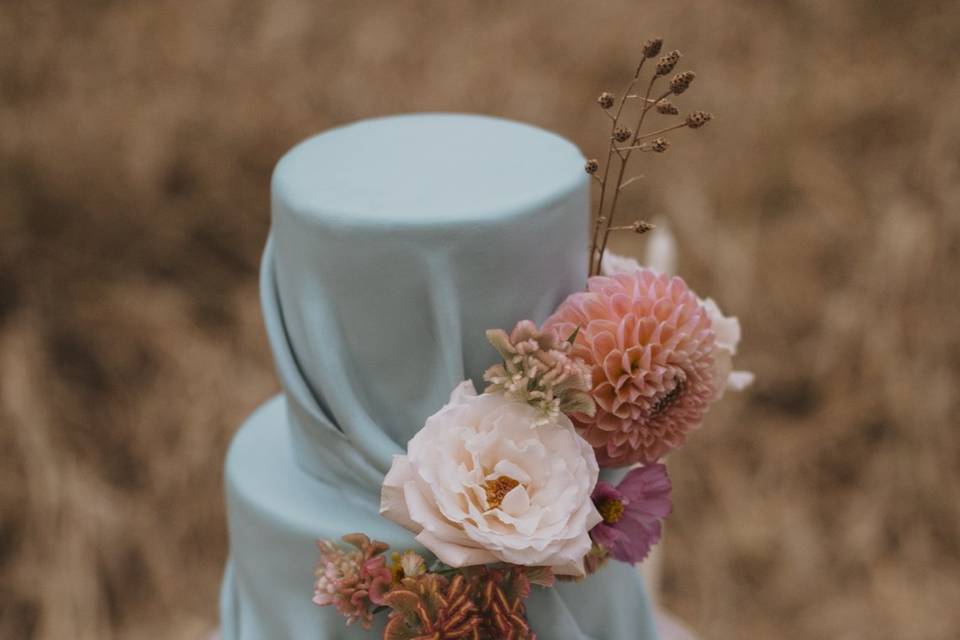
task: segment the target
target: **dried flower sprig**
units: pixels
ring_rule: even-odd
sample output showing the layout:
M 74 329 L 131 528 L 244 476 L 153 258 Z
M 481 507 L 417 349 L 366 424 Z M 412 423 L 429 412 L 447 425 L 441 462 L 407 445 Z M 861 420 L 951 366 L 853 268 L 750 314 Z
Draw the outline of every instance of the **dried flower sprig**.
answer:
M 602 92 L 597 101 L 611 122 L 607 160 L 602 166 L 596 158 L 586 162 L 585 171 L 601 186 L 594 222 L 589 256 L 588 275 L 598 275 L 612 231 L 637 230 L 632 226 L 626 227 L 614 225 L 620 193 L 626 185 L 635 181 L 637 177 L 626 178 L 627 165 L 634 151 L 664 153 L 671 143 L 661 135 L 680 128 L 699 129 L 712 119 L 711 113 L 695 111 L 686 116 L 681 122 L 649 132 L 642 131 L 650 110 L 666 116 L 677 116 L 681 112 L 667 97 L 680 95 L 689 90 L 696 76 L 693 71 L 683 71 L 675 74 L 669 80 L 667 88 L 658 94 L 654 94 L 654 87 L 659 80 L 673 73 L 681 58 L 679 50 L 673 50 L 659 57 L 643 93 L 633 92 L 640 81 L 645 62 L 660 55 L 663 39 L 655 38 L 645 42 L 642 47 L 642 56 L 631 79 L 619 99 L 611 92 Z M 639 103 L 636 125 L 631 128 L 623 122 L 626 118 L 625 107 L 630 101 Z

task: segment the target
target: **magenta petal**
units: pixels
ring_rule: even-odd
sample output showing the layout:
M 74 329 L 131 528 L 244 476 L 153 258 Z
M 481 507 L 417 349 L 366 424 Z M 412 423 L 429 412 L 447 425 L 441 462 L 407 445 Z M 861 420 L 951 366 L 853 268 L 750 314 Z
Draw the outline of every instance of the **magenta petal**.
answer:
M 647 465 L 631 470 L 617 487 L 618 490 L 632 501 L 636 501 L 646 497 L 654 497 L 671 493 L 671 483 L 665 465 L 658 463 Z
M 595 543 L 608 550 L 612 547 L 621 535 L 613 527 L 601 523 L 596 526 L 590 531 L 590 535 Z
M 625 508 L 615 523 L 601 523 L 590 532 L 594 542 L 609 551 L 612 557 L 623 562 L 636 563 L 647 557 L 652 546 L 660 540 L 662 529 L 661 521 L 672 511 L 671 485 L 665 466 L 661 464 L 650 464 L 630 471 L 616 488 L 605 482 L 598 482 L 592 497 L 598 504 L 604 500 L 619 500 Z
M 609 483 L 601 480 L 596 483 L 592 496 L 592 500 L 596 503 L 605 500 L 620 500 L 621 496 L 620 492 L 615 487 Z
M 672 513 L 672 503 L 669 497 L 661 498 L 644 500 L 638 503 L 629 503 L 627 509 L 636 514 L 645 516 L 652 519 L 664 519 Z
M 647 520 L 635 518 L 631 516 L 627 516 L 618 523 L 620 526 L 619 531 L 623 533 L 629 540 L 638 542 L 642 540 L 643 544 L 651 546 L 659 542 L 661 536 L 662 526 L 660 520 Z
M 657 522 L 647 525 L 634 521 L 622 520 L 623 527 L 618 530 L 624 535 L 611 547 L 611 555 L 618 560 L 630 563 L 636 563 L 645 559 L 653 545 L 659 541 L 661 533 L 661 524 Z

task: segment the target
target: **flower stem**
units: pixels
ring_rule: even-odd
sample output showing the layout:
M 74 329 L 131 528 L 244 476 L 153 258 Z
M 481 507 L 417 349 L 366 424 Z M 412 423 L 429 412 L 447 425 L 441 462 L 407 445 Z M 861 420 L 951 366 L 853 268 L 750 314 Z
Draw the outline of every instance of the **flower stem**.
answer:
M 656 131 L 645 134 L 641 136 L 637 136 L 634 140 L 641 140 L 652 137 L 674 130 L 688 126 L 686 122 L 682 122 Z M 638 146 L 631 146 L 630 149 L 634 149 Z
M 609 211 L 606 217 L 607 221 L 599 251 L 599 255 L 595 257 L 596 262 L 592 273 L 600 274 L 602 259 L 607 246 L 616 209 L 627 164 L 632 151 L 628 149 L 622 157 L 617 182 L 617 187 L 614 192 Z M 646 115 L 648 111 L 668 94 L 665 94 L 651 103 L 649 98 L 654 84 L 659 76 L 654 73 L 649 82 L 644 97 L 644 102 L 631 145 L 635 144 Z M 592 249 L 590 257 L 594 255 Z
M 599 183 L 601 190 L 592 237 L 590 251 L 588 259 L 588 276 L 593 275 L 593 264 L 598 242 L 600 229 L 603 222 L 603 210 L 607 187 L 607 182 L 615 146 L 613 136 L 623 111 L 627 98 L 640 76 L 646 57 L 642 57 L 637 67 L 634 75 L 627 87 L 620 97 L 615 116 L 612 117 L 610 139 L 607 158 L 604 168 L 603 176 Z M 624 158 L 618 153 L 622 163 Z M 621 177 L 623 171 L 621 165 Z

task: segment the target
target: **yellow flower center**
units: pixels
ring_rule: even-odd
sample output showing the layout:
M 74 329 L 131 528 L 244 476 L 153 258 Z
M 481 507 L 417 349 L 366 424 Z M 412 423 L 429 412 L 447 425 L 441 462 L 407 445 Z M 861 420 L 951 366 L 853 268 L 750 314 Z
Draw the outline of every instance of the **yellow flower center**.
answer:
M 397 552 L 393 552 L 391 555 L 391 563 L 390 570 L 392 579 L 392 583 L 394 586 L 398 585 L 405 576 L 404 570 L 401 564 L 401 555 Z
M 495 479 L 487 481 L 485 485 L 486 496 L 489 510 L 500 507 L 505 496 L 513 489 L 520 484 L 518 481 L 508 476 L 501 476 Z
M 612 499 L 605 499 L 597 504 L 598 511 L 602 517 L 605 524 L 615 524 L 621 519 L 624 511 L 624 506 L 620 500 Z

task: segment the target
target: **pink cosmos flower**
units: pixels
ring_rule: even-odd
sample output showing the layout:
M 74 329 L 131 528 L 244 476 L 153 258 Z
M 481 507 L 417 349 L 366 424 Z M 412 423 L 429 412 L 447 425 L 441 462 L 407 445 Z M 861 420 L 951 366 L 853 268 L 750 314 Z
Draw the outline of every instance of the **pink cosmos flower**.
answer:
M 653 545 L 659 541 L 661 536 L 661 521 L 671 513 L 672 509 L 670 481 L 664 464 L 652 464 L 631 470 L 617 488 L 604 481 L 599 481 L 591 497 L 603 518 L 602 522 L 592 529 L 590 534 L 595 543 L 607 551 L 614 558 L 623 562 L 636 563 L 645 559 Z
M 594 448 L 601 467 L 622 466 L 637 462 L 653 463 L 670 450 L 684 443 L 688 432 L 699 425 L 709 404 L 717 395 L 714 361 L 715 336 L 710 317 L 705 307 L 682 279 L 643 268 L 610 276 L 594 276 L 588 280 L 588 290 L 570 295 L 545 324 L 545 328 L 555 330 L 561 335 L 570 335 L 579 328 L 572 353 L 592 368 L 592 394 L 597 406 L 594 416 L 574 412 L 572 418 L 579 432 Z

